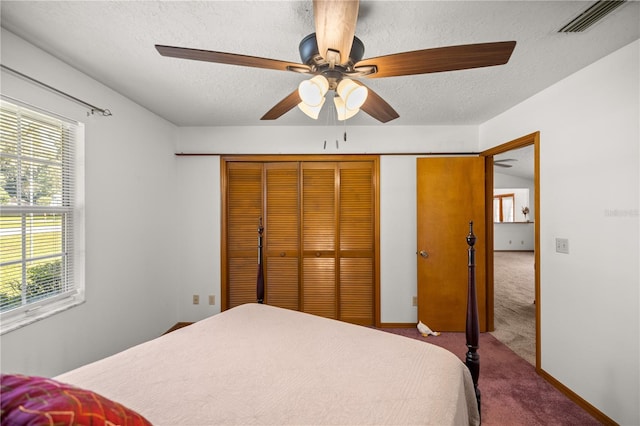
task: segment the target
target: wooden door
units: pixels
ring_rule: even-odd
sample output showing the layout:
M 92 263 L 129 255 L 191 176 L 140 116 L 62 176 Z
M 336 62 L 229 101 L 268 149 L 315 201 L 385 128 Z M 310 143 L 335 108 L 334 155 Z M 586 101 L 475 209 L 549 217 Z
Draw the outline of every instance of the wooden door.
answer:
M 223 309 L 255 301 L 256 293 L 258 220 L 262 217 L 264 226 L 263 261 L 265 284 L 265 303 L 359 324 L 374 326 L 379 308 L 378 295 L 378 266 L 379 220 L 377 214 L 378 163 L 374 158 L 342 161 L 277 160 L 261 161 L 259 157 L 252 161 L 228 161 L 224 163 L 223 226 L 223 251 L 222 289 Z
M 468 267 L 466 238 L 470 221 L 474 221 L 474 232 L 477 238 L 475 246 L 477 294 L 481 331 L 486 331 L 485 220 L 484 157 L 461 157 L 457 158 L 418 158 L 417 163 L 417 235 L 418 319 L 436 331 L 464 331 L 467 300 Z
M 337 318 L 337 312 L 336 299 L 337 295 L 336 264 L 336 184 L 336 165 L 332 162 L 304 162 L 302 166 L 302 234 L 303 253 L 302 264 L 302 297 L 303 311 L 309 313 L 329 318 Z
M 372 325 L 374 321 L 374 276 L 375 240 L 374 177 L 374 170 L 372 162 L 344 162 L 339 164 L 340 189 L 339 194 L 339 281 L 340 285 L 339 300 L 339 320 L 365 325 Z
M 225 307 L 230 308 L 243 304 L 256 301 L 257 251 L 257 232 L 260 219 L 263 215 L 262 200 L 262 181 L 263 167 L 262 163 L 247 162 L 243 163 L 228 163 L 226 181 L 227 186 L 225 204 L 226 210 L 225 214 L 226 250 L 226 268 L 223 277 L 226 282 Z
M 294 162 L 264 163 L 265 175 L 265 217 L 264 264 L 267 287 L 265 303 L 271 305 L 294 310 L 300 310 L 299 299 L 300 295 L 299 288 L 300 227 L 299 222 L 299 162 Z
M 302 216 L 303 266 L 302 283 L 304 312 L 364 325 L 373 325 L 375 316 L 374 310 L 375 268 L 375 219 L 374 168 L 372 162 L 304 162 L 302 166 Z

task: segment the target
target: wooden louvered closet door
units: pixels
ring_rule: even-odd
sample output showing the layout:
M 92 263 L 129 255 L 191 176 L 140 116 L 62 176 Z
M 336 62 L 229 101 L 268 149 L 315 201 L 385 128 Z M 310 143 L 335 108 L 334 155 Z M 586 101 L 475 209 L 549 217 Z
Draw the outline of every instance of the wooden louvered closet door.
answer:
M 226 193 L 223 198 L 225 206 L 223 223 L 226 230 L 225 269 L 222 275 L 226 304 L 223 309 L 254 301 L 257 267 L 257 219 L 262 216 L 265 228 L 263 243 L 265 287 L 265 303 L 327 317 L 365 325 L 375 325 L 376 247 L 376 162 L 359 160 L 355 161 L 286 161 L 226 162 Z
M 302 228 L 303 250 L 303 311 L 309 313 L 331 318 L 337 318 L 336 263 L 336 167 L 335 163 L 323 162 L 316 163 L 303 163 L 302 168 Z
M 263 167 L 262 163 L 234 163 L 227 164 L 226 217 L 226 299 L 227 307 L 231 308 L 250 301 L 255 303 L 256 297 L 257 253 L 257 231 L 260 217 L 262 217 L 262 174 Z
M 339 301 L 340 319 L 344 321 L 366 325 L 374 324 L 374 254 L 375 246 L 374 237 L 375 233 L 374 228 L 375 217 L 374 204 L 373 169 L 372 163 L 359 163 L 340 163 L 339 168 L 340 185 L 339 200 L 339 276 L 340 288 Z
M 265 163 L 266 189 L 265 229 L 264 248 L 264 262 L 266 287 L 265 300 L 267 304 L 295 310 L 299 310 L 300 306 L 299 279 L 300 251 L 299 210 L 299 167 L 297 162 L 286 162 L 284 163 Z

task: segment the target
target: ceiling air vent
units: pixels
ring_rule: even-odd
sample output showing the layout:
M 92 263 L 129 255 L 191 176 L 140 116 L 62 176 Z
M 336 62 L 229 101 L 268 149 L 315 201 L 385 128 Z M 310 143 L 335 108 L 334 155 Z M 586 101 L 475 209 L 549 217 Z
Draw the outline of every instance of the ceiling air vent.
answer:
M 600 20 L 627 1 L 628 0 L 600 0 L 587 9 L 558 31 L 559 33 L 581 32 L 586 30 L 586 29 Z

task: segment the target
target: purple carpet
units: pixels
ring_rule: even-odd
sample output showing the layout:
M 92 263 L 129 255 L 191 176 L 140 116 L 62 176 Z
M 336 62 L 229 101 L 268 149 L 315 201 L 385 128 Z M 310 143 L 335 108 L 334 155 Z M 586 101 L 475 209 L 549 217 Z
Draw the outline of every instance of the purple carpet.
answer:
M 479 387 L 481 391 L 482 417 L 482 424 L 486 426 L 495 425 L 598 425 L 602 424 L 560 392 L 536 373 L 534 367 L 488 333 L 481 333 L 479 342 L 480 368 Z M 415 328 L 386 328 L 381 330 L 431 343 L 442 347 L 452 352 L 464 360 L 467 351 L 464 333 L 443 333 L 439 336 L 422 337 Z

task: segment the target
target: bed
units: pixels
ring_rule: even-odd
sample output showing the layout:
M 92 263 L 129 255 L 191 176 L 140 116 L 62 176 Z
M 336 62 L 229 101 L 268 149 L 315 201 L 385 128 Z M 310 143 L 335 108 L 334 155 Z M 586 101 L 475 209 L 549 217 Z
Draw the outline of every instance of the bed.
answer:
M 47 380 L 52 383 L 88 391 L 92 403 L 98 399 L 119 404 L 117 410 L 140 416 L 141 423 L 132 420 L 127 424 L 144 424 L 145 419 L 153 425 L 274 424 L 396 424 L 476 425 L 480 423 L 477 372 L 468 363 L 477 361 L 477 338 L 473 346 L 473 326 L 467 329 L 468 344 L 467 365 L 450 352 L 434 345 L 374 329 L 257 303 L 239 306 L 111 356 Z M 473 246 L 469 243 L 471 272 Z

